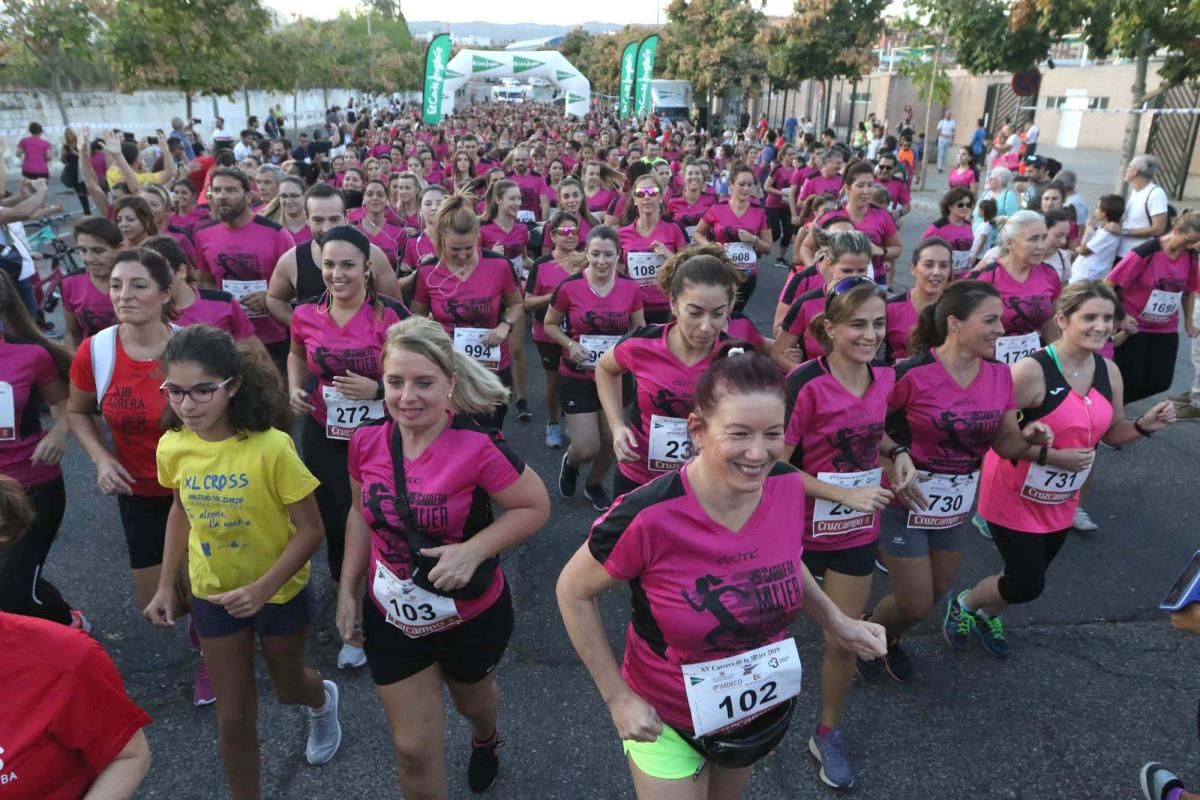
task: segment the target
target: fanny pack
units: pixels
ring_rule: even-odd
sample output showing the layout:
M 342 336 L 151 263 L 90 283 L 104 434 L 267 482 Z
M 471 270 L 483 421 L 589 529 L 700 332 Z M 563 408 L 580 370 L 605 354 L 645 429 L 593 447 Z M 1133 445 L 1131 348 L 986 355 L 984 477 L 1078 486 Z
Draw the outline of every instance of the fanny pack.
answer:
M 420 550 L 443 546 L 449 543 L 425 535 L 420 531 L 407 497 L 402 440 L 399 426 L 395 424 L 391 440 L 391 451 L 396 491 L 395 501 L 397 512 L 406 527 L 406 537 L 411 563 L 410 578 L 418 587 L 432 593 L 458 600 L 472 600 L 481 597 L 492 583 L 499 561 L 499 556 L 494 556 L 480 563 L 468 583 L 456 589 L 448 590 L 436 588 L 428 578 L 428 574 L 438 562 L 438 558 L 421 555 Z
M 681 737 L 708 761 L 723 768 L 737 769 L 748 767 L 768 754 L 779 744 L 787 733 L 794 710 L 796 697 L 769 710 L 746 725 L 726 732 L 718 732 L 697 738 L 678 730 Z

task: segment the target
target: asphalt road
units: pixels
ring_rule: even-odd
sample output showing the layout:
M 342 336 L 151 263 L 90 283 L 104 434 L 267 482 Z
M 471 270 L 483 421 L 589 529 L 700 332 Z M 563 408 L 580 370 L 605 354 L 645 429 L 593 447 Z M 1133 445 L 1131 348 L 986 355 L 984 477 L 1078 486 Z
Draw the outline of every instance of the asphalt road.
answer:
M 964 654 L 951 654 L 931 619 L 906 640 L 919 672 L 913 685 L 854 686 L 843 725 L 858 778 L 854 796 L 879 800 L 1134 798 L 1139 766 L 1151 758 L 1163 760 L 1200 785 L 1194 712 L 1200 687 L 1192 661 L 1199 645 L 1173 630 L 1155 605 L 1198 543 L 1188 509 L 1196 487 L 1192 463 L 1200 452 L 1200 425 L 1181 423 L 1152 440 L 1100 454 L 1087 507 L 1103 528 L 1096 534 L 1073 535 L 1052 569 L 1044 597 L 1005 615 L 1013 651 L 1008 661 L 995 661 L 976 647 Z M 498 675 L 503 696 L 501 777 L 488 795 L 494 798 L 631 798 L 632 786 L 610 718 L 565 636 L 554 599 L 554 585 L 561 566 L 585 538 L 595 514 L 582 498 L 563 500 L 554 492 L 551 522 L 529 544 L 504 559 L 517 610 L 516 634 Z M 214 708 L 193 709 L 190 700 L 193 657 L 182 630 L 164 633 L 147 625 L 133 606 L 125 548 L 114 501 L 97 492 L 91 463 L 72 440 L 65 461 L 69 499 L 66 517 L 45 573 L 93 621 L 94 634 L 113 656 L 131 694 L 155 719 L 147 732 L 155 761 L 138 797 L 201 800 L 226 796 L 216 752 Z M 310 648 L 311 663 L 341 685 L 344 740 L 336 760 L 318 769 L 303 762 L 304 711 L 277 705 L 261 668 L 259 679 L 264 798 L 394 798 L 400 795 L 383 714 L 367 672 L 340 673 L 333 667 L 338 646 L 332 631 L 332 588 L 321 554 L 313 572 L 323 617 Z M 794 630 L 808 674 L 790 735 L 757 769 L 746 797 L 762 799 L 834 796 L 818 779 L 806 745 L 816 723 L 820 635 L 806 620 Z M 543 412 L 530 424 L 510 420 L 506 432 L 513 446 L 553 488 L 561 455 L 542 446 Z M 470 730 L 447 705 L 450 797 L 464 797 Z M 766 330 L 784 274 L 764 261 L 750 315 Z M 1001 566 L 991 542 L 973 537 L 966 551 L 960 583 L 965 586 Z M 603 601 L 605 624 L 619 653 L 628 610 L 621 591 Z M 920 208 L 904 223 L 905 256 L 934 213 Z M 1191 375 L 1186 350 L 1181 350 L 1174 392 L 1186 387 Z M 540 373 L 530 346 L 530 398 L 540 397 Z M 876 574 L 876 594 L 886 590 L 886 576 Z

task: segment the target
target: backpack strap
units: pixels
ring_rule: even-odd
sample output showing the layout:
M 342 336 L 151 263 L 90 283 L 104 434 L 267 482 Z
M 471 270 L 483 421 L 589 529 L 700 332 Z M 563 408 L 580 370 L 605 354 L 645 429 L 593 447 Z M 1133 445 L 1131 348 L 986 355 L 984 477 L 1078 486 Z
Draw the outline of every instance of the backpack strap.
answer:
M 96 387 L 96 400 L 97 412 L 101 410 L 102 401 L 110 385 L 115 368 L 118 325 L 114 325 L 100 331 L 90 339 L 90 351 L 92 370 Z

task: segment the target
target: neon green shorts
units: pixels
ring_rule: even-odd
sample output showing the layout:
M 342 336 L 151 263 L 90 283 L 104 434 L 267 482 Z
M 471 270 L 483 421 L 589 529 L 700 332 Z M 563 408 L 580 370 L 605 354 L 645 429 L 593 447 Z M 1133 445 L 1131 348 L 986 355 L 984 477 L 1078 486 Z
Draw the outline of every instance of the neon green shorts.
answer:
M 693 777 L 701 771 L 705 763 L 703 756 L 684 740 L 673 728 L 664 724 L 662 734 L 652 743 L 622 740 L 623 751 L 644 774 L 657 779 L 674 780 Z

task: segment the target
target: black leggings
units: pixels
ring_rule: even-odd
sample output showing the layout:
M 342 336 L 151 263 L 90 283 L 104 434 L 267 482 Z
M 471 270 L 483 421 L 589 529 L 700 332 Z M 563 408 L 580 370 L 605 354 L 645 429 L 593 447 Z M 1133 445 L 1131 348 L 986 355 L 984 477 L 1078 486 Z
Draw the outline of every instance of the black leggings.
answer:
M 1004 561 L 1004 570 L 999 580 L 999 593 L 1006 603 L 1012 605 L 1030 602 L 1040 596 L 1044 589 L 1047 569 L 1064 545 L 1068 532 L 1064 530 L 1046 534 L 1020 532 L 989 521 L 988 525 L 993 535 L 993 540 Z
M 757 274 L 746 274 L 743 281 L 738 286 L 736 292 L 734 308 L 735 312 L 742 312 L 750 300 L 756 287 L 757 281 Z
M 326 547 L 330 572 L 334 582 L 339 583 L 345 547 L 345 531 L 347 516 L 352 506 L 348 469 L 348 442 L 327 438 L 325 431 L 311 416 L 305 416 L 300 435 L 303 462 L 320 482 L 314 494 L 325 530 Z
M 774 241 L 779 244 L 779 257 L 783 257 L 792 239 L 794 232 L 791 220 L 790 209 L 786 206 L 778 208 L 766 207 L 765 211 L 772 235 Z
M 39 618 L 63 624 L 71 624 L 70 607 L 56 588 L 42 577 L 43 567 L 64 516 L 66 499 L 64 480 L 60 477 L 26 490 L 35 511 L 34 522 L 19 541 L 6 547 L 0 548 L 0 611 Z
M 496 407 L 494 412 L 490 415 L 475 415 L 473 420 L 483 428 L 491 428 L 497 431 L 502 431 L 503 425 L 509 405 L 505 404 Z M 505 387 L 511 390 L 513 386 L 512 367 L 511 365 L 496 373 Z
M 1126 405 L 1168 390 L 1173 379 L 1179 337 L 1177 333 L 1136 333 L 1114 351 L 1114 361 L 1120 370 L 1124 384 L 1124 401 Z

